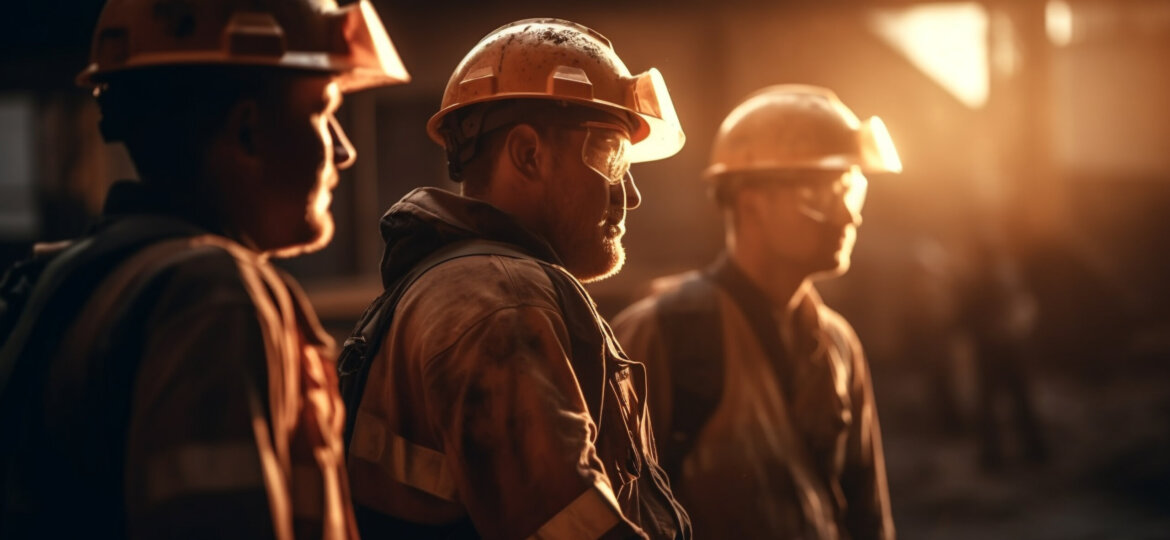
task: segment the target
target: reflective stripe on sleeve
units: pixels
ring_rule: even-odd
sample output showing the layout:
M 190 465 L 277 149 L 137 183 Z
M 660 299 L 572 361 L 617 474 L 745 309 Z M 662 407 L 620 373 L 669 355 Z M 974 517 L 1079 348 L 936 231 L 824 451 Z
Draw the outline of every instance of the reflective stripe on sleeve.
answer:
M 187 445 L 153 456 L 148 465 L 147 493 L 151 502 L 156 503 L 180 496 L 214 492 L 250 490 L 265 490 L 265 485 L 257 448 L 250 443 L 225 443 L 221 444 L 197 444 Z
M 621 517 L 616 500 L 610 487 L 603 480 L 598 479 L 592 489 L 587 490 L 543 525 L 529 540 L 550 540 L 599 538 L 620 523 Z
M 389 431 L 382 420 L 363 411 L 358 411 L 349 452 L 355 457 L 375 464 L 393 480 L 448 501 L 457 502 L 457 491 L 455 483 L 445 462 L 445 455 L 441 452 L 412 443 L 395 433 Z

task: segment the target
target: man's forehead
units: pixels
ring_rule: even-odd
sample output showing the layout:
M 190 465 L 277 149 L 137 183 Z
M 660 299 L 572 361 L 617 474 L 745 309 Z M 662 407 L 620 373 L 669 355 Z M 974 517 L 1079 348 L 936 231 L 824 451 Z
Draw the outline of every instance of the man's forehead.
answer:
M 627 137 L 630 137 L 633 130 L 630 119 L 617 116 L 605 111 L 596 111 L 596 116 L 585 125 L 593 124 L 608 129 L 612 129 L 621 133 Z
M 628 140 L 630 137 L 630 130 L 626 125 L 612 122 L 604 122 L 590 121 L 583 124 L 584 127 L 591 131 L 598 132 L 607 137 L 624 138 Z
M 537 113 L 529 118 L 551 124 L 560 124 L 571 127 L 591 127 L 611 129 L 624 134 L 628 137 L 633 130 L 630 120 L 597 108 L 578 106 L 549 108 L 543 103 L 534 103 L 531 110 Z
M 342 101 L 343 97 L 338 84 L 329 76 L 304 76 L 298 75 L 288 79 L 288 83 L 285 87 L 291 103 L 298 103 L 302 106 L 314 108 L 324 108 L 338 104 Z

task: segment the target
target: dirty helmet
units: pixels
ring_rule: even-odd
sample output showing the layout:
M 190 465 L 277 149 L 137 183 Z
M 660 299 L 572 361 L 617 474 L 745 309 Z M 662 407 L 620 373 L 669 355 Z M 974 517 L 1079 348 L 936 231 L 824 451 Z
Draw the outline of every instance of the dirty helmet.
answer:
M 98 87 L 113 74 L 152 67 L 195 66 L 267 66 L 333 74 L 341 92 L 350 92 L 372 87 L 408 82 L 410 77 L 381 21 L 371 4 L 366 0 L 341 8 L 332 0 L 109 0 L 101 13 L 93 38 L 90 63 L 76 78 L 82 87 Z
M 550 107 L 549 117 L 558 117 L 565 122 L 598 120 L 598 115 L 581 115 L 580 110 L 601 112 L 628 125 L 629 148 L 620 155 L 631 163 L 659 160 L 672 156 L 682 148 L 686 140 L 662 75 L 654 67 L 638 75 L 632 75 L 604 35 L 584 26 L 560 19 L 527 19 L 505 25 L 490 33 L 476 44 L 455 69 L 446 87 L 439 110 L 427 124 L 429 137 L 447 150 L 453 173 L 474 156 L 474 138 L 515 120 L 520 115 L 508 113 L 507 108 Z M 501 102 L 490 117 L 468 111 L 487 111 L 493 102 Z

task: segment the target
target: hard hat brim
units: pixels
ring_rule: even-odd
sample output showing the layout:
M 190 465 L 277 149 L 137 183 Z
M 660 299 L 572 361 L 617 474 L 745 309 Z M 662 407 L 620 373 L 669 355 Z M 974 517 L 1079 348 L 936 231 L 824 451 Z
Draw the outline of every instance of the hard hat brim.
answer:
M 473 99 L 463 99 L 442 109 L 429 119 L 427 129 L 429 137 L 439 145 L 445 146 L 446 142 L 441 132 L 444 119 L 453 112 L 473 105 L 503 100 L 523 99 L 553 101 L 607 111 L 624 118 L 632 116 L 638 125 L 632 126 L 631 141 L 631 162 L 636 163 L 659 160 L 674 156 L 684 145 L 686 139 L 673 104 L 662 77 L 657 69 L 652 68 L 646 72 L 629 79 L 630 90 L 626 93 L 632 98 L 626 103 L 614 103 L 598 99 L 550 94 L 546 92 L 507 92 L 489 93 Z
M 856 133 L 857 141 L 857 152 L 832 154 L 805 161 L 795 161 L 785 158 L 756 157 L 749 163 L 732 164 L 721 162 L 713 164 L 704 171 L 704 177 L 712 180 L 728 174 L 764 172 L 774 170 L 846 170 L 856 167 L 866 173 L 901 173 L 903 169 L 901 161 L 891 137 L 882 120 L 874 115 L 861 123 Z
M 155 52 L 138 52 L 128 56 L 115 65 L 102 65 L 94 60 L 78 76 L 76 81 L 79 86 L 92 88 L 100 84 L 113 74 L 154 67 L 173 66 L 264 66 L 285 68 L 333 75 L 342 92 L 351 92 L 368 88 L 409 82 L 411 78 L 373 6 L 367 0 L 325 15 L 342 19 L 336 22 L 349 49 L 343 54 L 323 51 L 283 51 L 277 55 L 241 53 L 230 48 L 232 26 L 230 23 L 219 49 L 171 50 Z

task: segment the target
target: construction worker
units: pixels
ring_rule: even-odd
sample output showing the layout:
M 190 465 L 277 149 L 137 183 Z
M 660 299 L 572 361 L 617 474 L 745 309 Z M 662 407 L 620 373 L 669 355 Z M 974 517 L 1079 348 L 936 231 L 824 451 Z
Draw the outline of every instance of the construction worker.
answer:
M 629 170 L 630 163 L 670 157 L 681 148 L 685 139 L 662 79 L 656 69 L 633 77 L 605 38 L 591 29 L 560 19 L 530 19 L 504 25 L 477 43 L 453 72 L 439 110 L 428 123 L 429 136 L 446 149 L 452 178 L 462 182 L 461 195 L 430 188 L 413 190 L 387 211 L 380 224 L 386 245 L 381 269 L 386 292 L 371 305 L 339 358 L 342 392 L 351 413 L 348 451 L 354 501 L 363 536 L 374 538 L 686 538 L 690 526 L 658 464 L 643 395 L 644 367 L 624 355 L 581 283 L 609 277 L 622 266 L 625 213 L 641 201 Z
M 3 285 L 4 345 L 0 355 L 3 426 L 0 538 L 357 538 L 342 446 L 343 406 L 335 385 L 332 345 L 294 280 L 275 268 L 268 260 L 315 250 L 330 242 L 334 224 L 328 205 L 339 174 L 356 156 L 335 118 L 343 93 L 409 80 L 377 13 L 364 1 L 340 9 L 332 0 L 206 0 L 109 0 L 94 33 L 92 62 L 78 80 L 96 91 L 105 139 L 124 142 L 142 180 L 112 185 L 100 220 L 90 233 L 64 246 L 42 246 L 35 257 L 10 271 Z
M 707 269 L 660 281 L 661 290 L 615 317 L 614 332 L 631 355 L 647 362 L 652 412 L 665 468 L 693 518 L 696 536 L 714 538 L 891 538 L 893 533 L 880 435 L 868 368 L 857 338 L 849 324 L 820 300 L 813 284 L 816 279 L 840 275 L 847 270 L 868 182 L 864 172 L 898 172 L 902 168 L 887 132 L 877 117 L 862 123 L 829 89 L 785 84 L 764 89 L 747 98 L 728 115 L 717 134 L 707 175 L 724 216 L 727 250 Z

